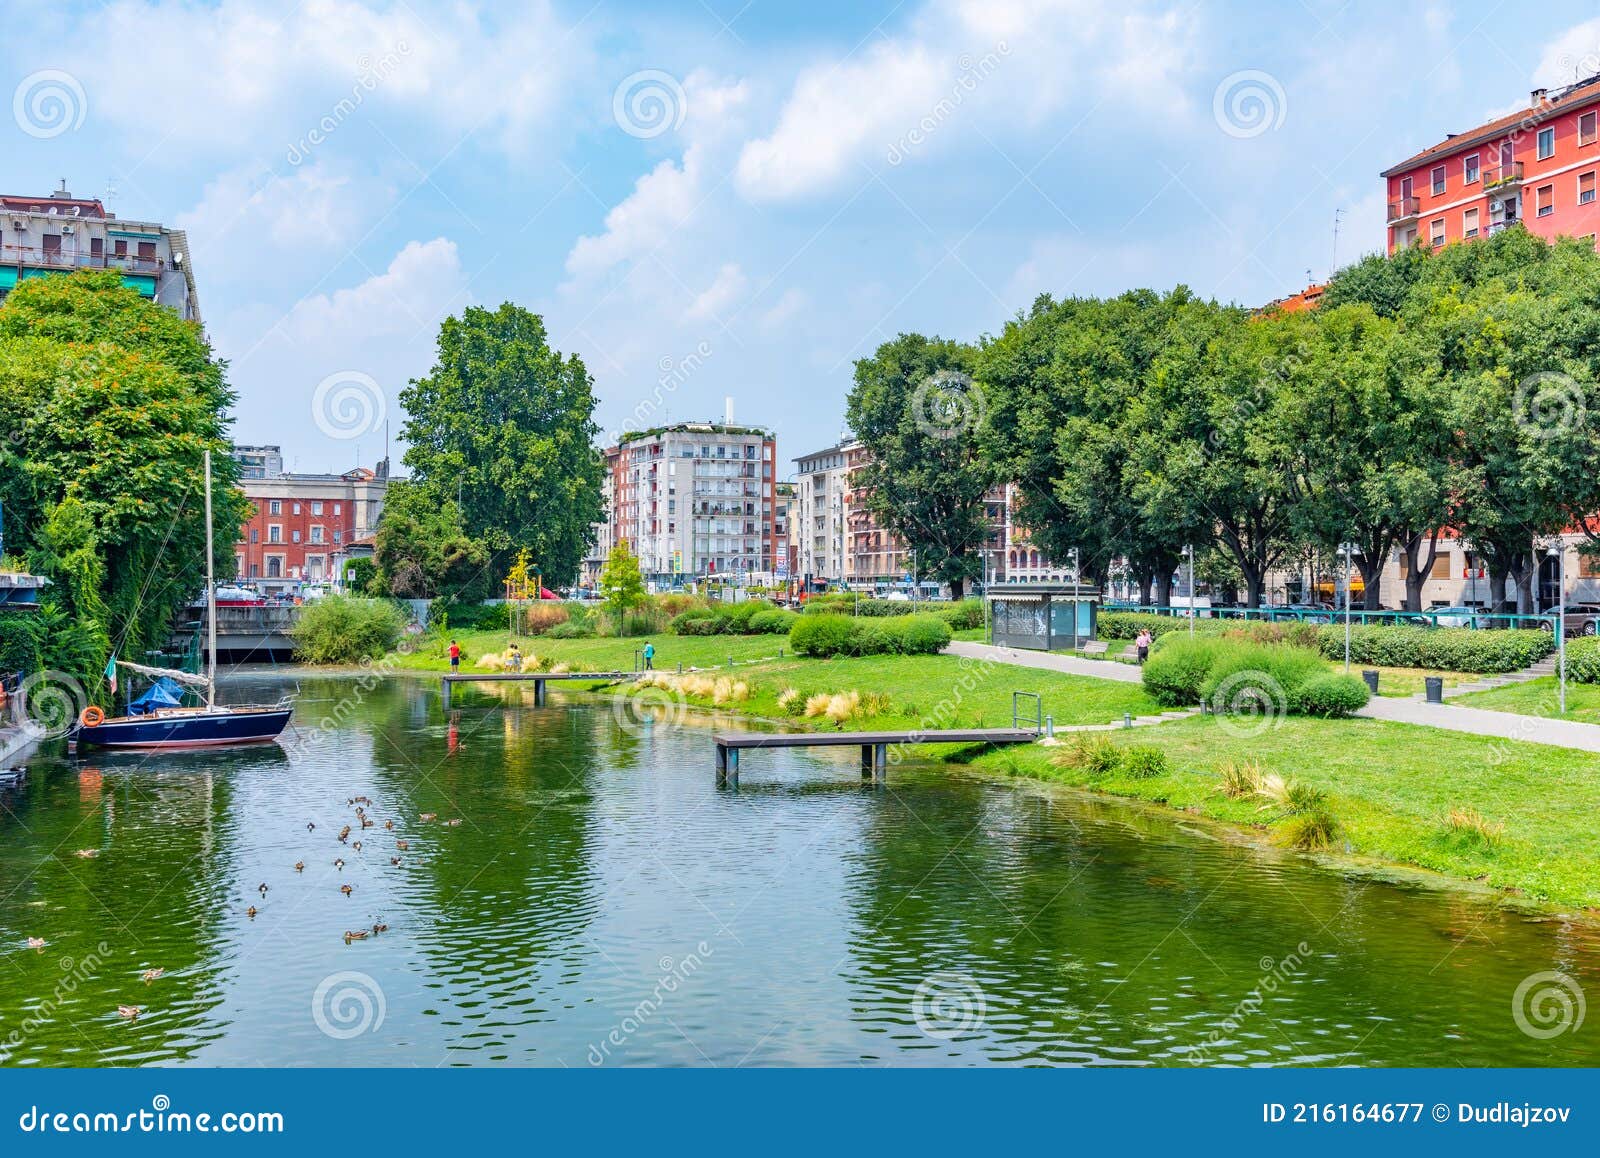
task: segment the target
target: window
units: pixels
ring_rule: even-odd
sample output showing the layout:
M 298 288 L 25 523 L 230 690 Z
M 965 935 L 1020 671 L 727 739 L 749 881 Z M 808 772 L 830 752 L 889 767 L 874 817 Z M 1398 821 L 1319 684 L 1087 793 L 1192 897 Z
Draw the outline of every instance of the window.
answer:
M 310 542 L 315 545 L 322 545 L 325 541 L 324 537 L 325 531 L 324 526 L 318 525 L 313 525 L 310 529 Z
M 1446 193 L 1446 171 L 1443 165 L 1432 168 L 1431 177 L 1432 193 L 1437 196 Z
M 1538 188 L 1536 192 L 1536 212 L 1538 217 L 1546 217 L 1554 212 L 1554 185 L 1546 185 Z
M 297 516 L 301 514 L 301 504 L 297 502 L 292 504 L 292 513 Z
M 298 529 L 291 532 L 291 539 L 293 543 L 300 543 L 302 539 L 302 534 Z
M 1464 211 L 1463 218 L 1463 238 L 1473 238 L 1479 235 L 1479 208 L 1473 207 Z
M 259 528 L 250 528 L 249 541 L 252 544 L 257 544 L 259 541 Z
M 1590 171 L 1578 175 L 1578 203 L 1583 204 L 1590 204 L 1596 200 L 1596 171 Z
M 1464 158 L 1464 183 L 1470 185 L 1478 182 L 1480 178 L 1480 158 L 1477 153 Z
M 269 503 L 269 514 L 274 515 L 282 515 L 282 504 L 281 500 L 271 500 Z
M 336 517 L 342 513 L 342 505 L 339 503 L 333 503 L 333 513 Z
M 1587 145 L 1595 143 L 1597 139 L 1597 112 L 1588 112 L 1581 116 L 1579 122 L 1579 145 Z
M 138 256 L 141 260 L 152 261 L 156 259 L 156 244 L 152 241 L 142 241 L 138 243 Z
M 311 503 L 311 514 L 314 516 L 321 516 L 323 513 L 323 503 L 319 501 L 315 501 Z
M 90 252 L 93 257 L 102 257 L 104 253 L 104 239 L 99 237 L 95 237 L 90 239 Z
M 268 542 L 274 544 L 283 543 L 283 529 L 281 524 L 271 524 L 268 529 Z
M 1436 248 L 1443 246 L 1445 242 L 1445 219 L 1439 218 L 1430 223 L 1430 244 Z
M 124 257 L 127 256 L 127 241 L 124 239 L 115 239 L 113 245 L 114 256 Z
M 1551 158 L 1554 153 L 1554 127 L 1547 127 L 1539 131 L 1537 138 L 1537 159 L 1542 160 Z

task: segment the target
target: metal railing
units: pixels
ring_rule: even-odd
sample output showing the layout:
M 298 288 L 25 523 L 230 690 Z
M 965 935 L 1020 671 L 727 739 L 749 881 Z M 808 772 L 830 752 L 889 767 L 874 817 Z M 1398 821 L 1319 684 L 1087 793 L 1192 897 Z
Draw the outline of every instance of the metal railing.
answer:
M 1388 222 L 1392 223 L 1396 221 L 1416 216 L 1420 213 L 1420 198 L 1410 195 L 1388 203 Z
M 1553 630 L 1557 612 L 1527 615 L 1487 611 L 1481 609 L 1437 608 L 1416 612 L 1387 610 L 1371 611 L 1353 608 L 1347 613 L 1344 608 L 1331 609 L 1311 607 L 1199 607 L 1193 610 L 1184 606 L 1160 606 L 1108 601 L 1101 605 L 1102 613 L 1143 613 L 1187 619 L 1192 616 L 1197 620 L 1236 620 L 1270 622 L 1304 622 L 1316 625 L 1343 624 L 1347 616 L 1352 623 L 1391 626 L 1412 626 L 1424 629 L 1440 627 L 1498 630 L 1515 628 Z
M 1524 178 L 1525 166 L 1523 162 L 1512 162 L 1512 163 L 1485 170 L 1483 174 L 1483 187 L 1486 191 L 1491 189 L 1521 182 Z
M 129 254 L 51 251 L 38 247 L 0 245 L 0 264 L 9 264 L 59 269 L 100 268 L 116 269 L 132 273 L 157 274 L 165 270 L 166 264 L 163 259 L 146 257 Z

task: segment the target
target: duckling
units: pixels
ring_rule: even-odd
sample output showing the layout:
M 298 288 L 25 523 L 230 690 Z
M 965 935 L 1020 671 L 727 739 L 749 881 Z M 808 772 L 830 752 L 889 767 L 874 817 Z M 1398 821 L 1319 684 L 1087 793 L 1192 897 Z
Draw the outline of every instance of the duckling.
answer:
M 339 887 L 342 894 L 349 896 L 353 893 L 353 886 L 346 884 Z
M 344 860 L 341 858 L 336 858 L 334 862 L 336 869 L 342 870 L 345 864 Z
M 402 851 L 409 851 L 409 842 L 405 840 L 398 840 L 396 843 L 396 847 Z
M 143 981 L 147 983 L 153 982 L 164 974 L 163 966 L 144 970 L 141 976 Z
M 137 1006 L 123 1005 L 118 1005 L 118 1011 L 119 1015 L 124 1018 L 129 1020 L 133 1020 L 137 1018 L 141 1012 L 141 1008 Z
M 391 820 L 386 821 L 384 827 L 388 830 L 393 830 L 394 826 L 394 822 L 391 818 Z
M 427 812 L 420 815 L 420 820 L 424 822 L 431 822 L 437 818 L 437 813 Z
M 294 866 L 295 872 L 303 872 L 305 866 L 303 861 L 297 861 Z
M 247 908 L 246 913 L 247 917 L 251 919 L 255 918 L 258 912 L 257 908 L 253 905 Z
M 45 947 L 47 943 L 44 938 L 31 936 L 27 938 L 27 946 L 32 949 L 41 949 Z
M 375 923 L 372 929 L 372 933 L 376 935 L 387 931 L 389 927 L 383 923 Z
M 365 930 L 361 930 L 351 931 L 347 930 L 344 934 L 344 939 L 347 944 L 355 940 L 365 939 L 370 934 Z
M 75 855 L 80 858 L 93 858 L 97 856 L 100 850 L 91 848 L 76 850 Z

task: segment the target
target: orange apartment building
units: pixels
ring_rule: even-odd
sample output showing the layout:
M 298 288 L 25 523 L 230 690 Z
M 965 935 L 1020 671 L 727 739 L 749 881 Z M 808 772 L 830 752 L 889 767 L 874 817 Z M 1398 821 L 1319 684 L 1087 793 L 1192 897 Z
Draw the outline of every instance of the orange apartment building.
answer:
M 1519 223 L 1540 237 L 1570 236 L 1594 241 L 1600 222 L 1597 182 L 1600 178 L 1600 75 L 1557 90 L 1533 90 L 1527 107 L 1462 133 L 1455 133 L 1382 173 L 1387 185 L 1388 251 L 1392 253 L 1418 241 L 1433 247 L 1486 235 Z

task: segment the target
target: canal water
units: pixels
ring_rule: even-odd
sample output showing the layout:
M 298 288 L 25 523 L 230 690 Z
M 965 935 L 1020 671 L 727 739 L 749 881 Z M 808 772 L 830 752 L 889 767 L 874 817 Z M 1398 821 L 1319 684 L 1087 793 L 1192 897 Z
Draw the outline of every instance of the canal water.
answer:
M 1240 846 L 1174 817 L 939 765 L 897 765 L 884 788 L 861 783 L 855 750 L 745 752 L 739 788 L 716 786 L 708 718 L 663 710 L 619 713 L 608 703 L 552 692 L 550 707 L 534 709 L 531 691 L 465 692 L 446 716 L 434 681 L 400 679 L 369 689 L 348 678 L 307 678 L 286 745 L 221 753 L 36 757 L 25 786 L 0 792 L 0 1064 L 17 1065 L 968 1065 L 1593 1065 L 1600 1061 L 1600 1013 L 1580 1022 L 1582 992 L 1600 993 L 1600 932 L 1592 925 L 1506 913 L 1458 893 L 1349 878 L 1287 854 Z M 233 695 L 277 691 L 233 683 Z

